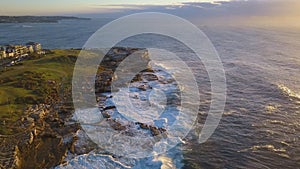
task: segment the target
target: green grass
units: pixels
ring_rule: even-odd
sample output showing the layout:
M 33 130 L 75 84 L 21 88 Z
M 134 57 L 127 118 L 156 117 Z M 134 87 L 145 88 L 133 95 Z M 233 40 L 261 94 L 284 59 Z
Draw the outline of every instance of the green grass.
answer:
M 9 124 L 13 124 L 17 120 L 21 118 L 24 114 L 24 110 L 29 106 L 35 104 L 44 103 L 44 101 L 47 97 L 51 97 L 49 92 L 51 91 L 51 86 L 48 81 L 54 81 L 57 83 L 61 83 L 62 86 L 69 87 L 71 86 L 71 82 L 74 65 L 76 61 L 76 58 L 80 51 L 78 50 L 73 50 L 53 50 L 51 54 L 48 54 L 39 58 L 31 59 L 23 61 L 20 65 L 13 66 L 6 69 L 1 69 L 0 76 L 0 134 L 5 134 L 10 133 L 8 128 Z

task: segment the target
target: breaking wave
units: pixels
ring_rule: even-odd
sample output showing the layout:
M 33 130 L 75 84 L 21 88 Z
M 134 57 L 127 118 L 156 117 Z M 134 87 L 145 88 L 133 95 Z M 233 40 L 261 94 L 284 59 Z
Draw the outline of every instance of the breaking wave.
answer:
M 294 99 L 300 100 L 300 94 L 294 91 L 286 86 L 282 84 L 279 84 L 278 87 L 284 95 L 288 96 L 289 98 Z

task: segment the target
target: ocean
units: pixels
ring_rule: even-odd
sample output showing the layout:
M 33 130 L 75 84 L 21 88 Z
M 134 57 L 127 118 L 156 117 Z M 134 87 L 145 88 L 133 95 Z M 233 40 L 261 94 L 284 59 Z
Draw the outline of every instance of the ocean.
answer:
M 166 41 L 164 37 L 159 37 L 155 35 L 143 35 L 125 40 L 117 45 L 119 46 L 140 47 L 160 47 L 176 53 L 184 60 L 189 62 L 200 88 L 201 100 L 198 121 L 195 126 L 181 144 L 164 154 L 151 158 L 123 160 L 116 161 L 111 157 L 93 152 L 70 159 L 70 165 L 65 168 L 77 167 L 96 168 L 100 166 L 107 167 L 127 168 L 131 167 L 140 168 L 229 168 L 300 168 L 300 65 L 300 31 L 295 28 L 287 28 L 232 26 L 209 26 L 197 25 L 207 35 L 219 54 L 225 70 L 227 85 L 227 96 L 225 109 L 220 124 L 212 136 L 206 143 L 198 144 L 198 136 L 206 117 L 210 101 L 210 85 L 208 76 L 202 63 L 192 61 L 192 53 L 184 47 L 178 47 L 178 42 Z M 90 20 L 62 21 L 56 23 L 0 24 L 0 45 L 11 44 L 24 44 L 30 41 L 40 42 L 43 47 L 48 49 L 69 48 L 81 48 L 92 34 L 99 28 L 112 20 L 110 19 L 94 19 Z M 62 165 L 56 168 L 64 168 Z

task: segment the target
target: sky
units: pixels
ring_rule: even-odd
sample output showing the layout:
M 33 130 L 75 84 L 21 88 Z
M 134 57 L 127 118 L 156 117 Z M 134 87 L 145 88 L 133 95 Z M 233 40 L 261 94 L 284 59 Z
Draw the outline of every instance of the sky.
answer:
M 40 1 L 36 0 L 0 0 L 1 4 L 0 13 L 2 15 L 45 15 L 60 14 L 83 13 L 89 13 L 93 12 L 104 13 L 111 13 L 129 9 L 135 9 L 141 6 L 170 6 L 174 5 L 179 6 L 183 3 L 196 2 L 214 2 L 214 0 L 153 0 L 44 0 Z M 231 1 L 229 0 L 221 0 L 224 1 Z
M 163 12 L 172 14 L 192 20 L 212 21 L 216 23 L 245 23 L 249 24 L 253 23 L 283 25 L 300 25 L 300 0 L 44 0 L 40 1 L 36 0 L 0 0 L 1 4 L 0 15 L 66 15 L 90 17 L 118 17 L 139 12 Z

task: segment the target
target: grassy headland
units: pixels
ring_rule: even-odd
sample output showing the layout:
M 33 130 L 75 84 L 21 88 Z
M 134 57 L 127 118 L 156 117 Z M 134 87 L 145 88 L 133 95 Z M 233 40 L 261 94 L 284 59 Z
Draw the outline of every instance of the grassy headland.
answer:
M 69 16 L 0 16 L 0 23 L 56 23 L 61 20 L 89 20 L 89 18 L 81 18 Z
M 79 55 L 80 50 L 70 50 L 53 50 L 49 53 L 43 56 L 33 58 L 33 57 L 27 59 L 14 66 L 0 69 L 0 74 L 0 123 L 0 134 L 10 134 L 14 131 L 11 127 L 24 113 L 27 107 L 33 105 L 43 103 L 49 103 L 68 97 L 64 99 L 71 99 L 70 95 L 71 87 L 71 80 L 74 66 L 78 53 Z

